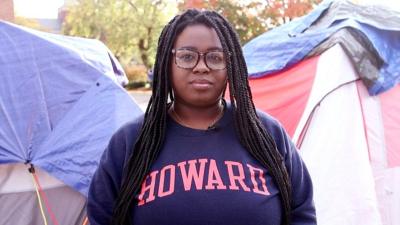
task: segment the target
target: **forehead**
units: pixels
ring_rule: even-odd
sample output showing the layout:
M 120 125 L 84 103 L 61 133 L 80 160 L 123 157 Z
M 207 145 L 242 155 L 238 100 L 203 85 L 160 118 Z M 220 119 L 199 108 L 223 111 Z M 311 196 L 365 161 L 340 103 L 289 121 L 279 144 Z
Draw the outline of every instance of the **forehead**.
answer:
M 222 49 L 222 46 L 217 34 L 214 29 L 201 24 L 194 25 L 190 25 L 185 28 L 177 37 L 175 43 L 174 48 L 191 48 L 202 51 L 219 48 Z

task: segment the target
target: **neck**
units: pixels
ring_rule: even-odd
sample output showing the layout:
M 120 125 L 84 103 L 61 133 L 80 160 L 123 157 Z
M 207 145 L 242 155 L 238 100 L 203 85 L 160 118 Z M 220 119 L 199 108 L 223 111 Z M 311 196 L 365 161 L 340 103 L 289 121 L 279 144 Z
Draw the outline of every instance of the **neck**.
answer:
M 168 113 L 173 117 L 175 121 L 184 126 L 196 129 L 206 130 L 213 125 L 223 116 L 224 106 L 221 100 L 220 100 L 214 104 L 210 106 L 204 107 L 195 107 L 191 105 L 182 104 L 176 101 L 172 105 Z

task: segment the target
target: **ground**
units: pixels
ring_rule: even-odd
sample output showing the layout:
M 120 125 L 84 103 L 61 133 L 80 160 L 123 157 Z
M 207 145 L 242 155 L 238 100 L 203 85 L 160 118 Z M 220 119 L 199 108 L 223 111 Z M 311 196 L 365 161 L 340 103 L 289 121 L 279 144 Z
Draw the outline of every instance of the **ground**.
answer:
M 147 105 L 151 95 L 151 90 L 143 89 L 140 89 L 136 90 L 132 90 L 128 91 L 130 95 L 131 95 L 142 110 L 145 111 L 147 107 Z

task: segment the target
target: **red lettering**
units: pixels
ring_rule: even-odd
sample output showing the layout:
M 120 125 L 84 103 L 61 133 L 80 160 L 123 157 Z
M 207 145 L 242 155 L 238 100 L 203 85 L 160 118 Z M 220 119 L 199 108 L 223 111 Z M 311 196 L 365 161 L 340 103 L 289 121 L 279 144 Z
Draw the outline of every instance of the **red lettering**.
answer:
M 235 181 L 238 181 L 244 191 L 249 192 L 250 190 L 250 188 L 246 186 L 245 181 L 244 183 L 245 177 L 245 176 L 242 164 L 238 162 L 230 161 L 225 161 L 225 165 L 226 164 L 228 169 L 228 173 L 230 181 L 229 189 L 234 190 L 239 190 L 239 188 L 236 183 Z M 237 167 L 238 171 L 239 171 L 239 175 L 234 175 L 233 168 L 233 166 Z
M 197 190 L 201 190 L 203 185 L 204 172 L 205 168 L 205 164 L 206 164 L 208 160 L 206 159 L 199 159 L 198 161 L 200 162 L 200 167 L 199 172 L 196 167 L 197 161 L 197 160 L 192 160 L 188 161 L 189 165 L 189 171 L 187 172 L 185 167 L 186 165 L 186 161 L 177 164 L 180 168 L 181 174 L 184 186 L 185 191 L 189 191 L 191 188 L 193 181 L 194 181 Z
M 208 178 L 208 182 L 205 188 L 208 190 L 214 189 L 216 188 L 220 190 L 224 190 L 228 188 L 224 185 L 217 167 L 216 162 L 213 158 L 212 160 L 211 158 L 209 166 Z
M 173 165 L 169 165 L 164 167 L 163 168 L 160 172 L 160 179 L 158 193 L 158 197 L 163 197 L 171 194 L 174 192 L 175 184 L 175 166 Z M 168 169 L 169 171 L 170 176 L 169 183 L 169 188 L 166 192 L 164 189 L 165 174 Z
M 256 168 L 248 164 L 247 165 L 250 171 L 251 177 L 252 182 L 254 186 L 253 191 L 255 193 L 261 194 L 264 195 L 270 195 L 269 191 L 268 190 L 266 185 L 266 181 L 264 177 L 264 172 L 262 169 Z M 263 190 L 260 190 L 258 186 L 258 184 L 255 177 L 255 172 L 258 171 L 259 176 L 258 176 L 261 181 L 261 185 Z
M 154 200 L 155 198 L 154 194 L 155 184 L 156 175 L 158 174 L 158 171 L 154 171 L 150 173 L 142 183 L 141 192 L 138 198 L 138 204 L 139 206 L 144 205 L 144 204 Z M 143 200 L 144 195 L 148 190 L 149 192 L 149 194 L 145 201 L 144 198 Z M 149 177 L 150 177 L 150 184 L 148 185 L 145 184 L 148 182 L 146 182 Z

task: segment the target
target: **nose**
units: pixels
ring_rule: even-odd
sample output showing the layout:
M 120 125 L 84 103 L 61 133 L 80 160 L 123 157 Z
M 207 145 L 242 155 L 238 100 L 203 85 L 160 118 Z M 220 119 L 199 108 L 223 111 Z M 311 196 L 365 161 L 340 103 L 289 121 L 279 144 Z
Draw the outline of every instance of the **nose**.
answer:
M 205 57 L 204 55 L 200 55 L 199 58 L 199 60 L 197 64 L 193 69 L 193 72 L 198 73 L 203 73 L 210 72 L 210 70 L 206 64 L 205 61 Z

